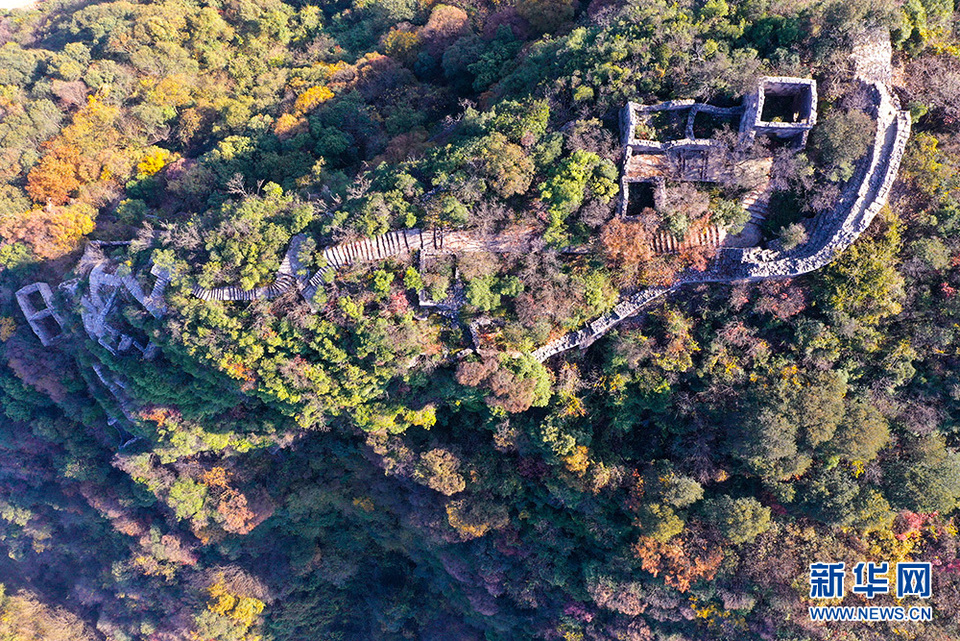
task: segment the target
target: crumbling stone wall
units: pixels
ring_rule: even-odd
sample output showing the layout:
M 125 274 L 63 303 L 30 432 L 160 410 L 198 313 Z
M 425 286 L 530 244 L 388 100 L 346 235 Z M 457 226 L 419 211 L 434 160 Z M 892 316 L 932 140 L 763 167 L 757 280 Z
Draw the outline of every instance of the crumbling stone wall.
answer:
M 771 135 L 784 138 L 798 137 L 800 147 L 805 145 L 808 133 L 817 122 L 817 95 L 816 82 L 811 79 L 779 76 L 777 77 L 762 77 L 759 81 L 757 91 L 744 99 L 745 112 L 741 124 L 741 134 L 749 141 L 754 139 L 758 134 Z M 801 103 L 800 111 L 805 114 L 797 122 L 784 122 L 768 121 L 763 119 L 764 106 L 768 98 L 776 95 L 796 95 Z
M 569 333 L 531 352 L 539 362 L 574 347 L 586 347 L 613 327 L 666 294 L 686 284 L 791 277 L 821 268 L 857 239 L 884 205 L 897 175 L 911 127 L 910 112 L 902 111 L 896 97 L 888 90 L 890 59 L 888 34 L 879 31 L 872 37 L 881 41 L 860 43 L 854 54 L 861 80 L 871 86 L 876 133 L 874 142 L 833 209 L 815 219 L 808 229 L 808 242 L 789 251 L 754 248 L 721 248 L 707 271 L 683 273 L 671 286 L 649 288 L 625 297 L 612 310 L 576 332 Z M 775 77 L 761 79 L 757 95 L 746 96 L 743 108 L 723 108 L 686 101 L 674 101 L 646 107 L 629 102 L 620 113 L 626 162 L 634 148 L 659 151 L 689 148 L 709 148 L 712 143 L 692 137 L 692 122 L 697 110 L 727 117 L 743 111 L 741 133 L 769 132 L 805 136 L 816 121 L 816 89 L 814 80 Z M 409 229 L 322 249 L 325 265 L 306 280 L 301 276 L 302 268 L 295 262 L 299 242 L 294 238 L 278 273 L 277 280 L 269 286 L 246 291 L 234 286 L 210 290 L 194 286 L 193 295 L 205 300 L 250 300 L 275 297 L 295 287 L 309 300 L 332 271 L 355 263 L 410 255 L 414 252 L 499 251 L 520 251 L 531 239 L 529 233 L 484 237 L 467 232 Z M 761 121 L 765 82 L 769 86 L 801 84 L 807 87 L 805 116 L 793 124 Z M 684 139 L 662 142 L 636 139 L 637 114 L 650 111 L 691 108 Z
M 134 337 L 119 330 L 112 321 L 126 293 L 155 318 L 161 318 L 167 311 L 164 292 L 170 281 L 169 271 L 153 264 L 150 273 L 156 278 L 151 289 L 145 289 L 137 277 L 123 266 L 105 257 L 102 251 L 103 242 L 93 241 L 88 244 L 76 269 L 87 276 L 88 293 L 79 297 L 79 310 L 83 326 L 90 338 L 115 355 L 127 352 L 133 347 L 146 359 L 154 358 L 159 349 L 152 341 L 138 342 Z
M 838 253 L 847 248 L 867 227 L 886 202 L 890 190 L 896 178 L 911 128 L 910 112 L 900 110 L 898 101 L 883 84 L 873 84 L 874 110 L 877 126 L 874 142 L 854 176 L 847 184 L 836 206 L 830 211 L 817 217 L 808 228 L 808 242 L 789 251 L 777 251 L 754 248 L 720 250 L 724 255 L 713 268 L 699 274 L 691 273 L 684 275 L 683 282 L 711 282 L 735 280 L 759 280 L 769 278 L 797 276 L 820 268 L 832 261 Z
M 38 282 L 23 287 L 15 293 L 18 304 L 29 325 L 44 346 L 50 346 L 58 340 L 62 333 L 63 321 L 55 305 L 51 288 L 47 283 Z M 43 307 L 36 306 L 30 298 L 35 294 L 39 296 L 43 303 Z
M 809 229 L 808 242 L 789 251 L 778 251 L 756 248 L 721 248 L 711 266 L 703 272 L 686 272 L 671 287 L 646 289 L 626 299 L 611 312 L 593 321 L 584 329 L 566 335 L 534 351 L 533 355 L 541 361 L 574 347 L 586 347 L 611 328 L 652 301 L 686 284 L 794 277 L 823 267 L 854 242 L 866 229 L 885 204 L 898 173 L 900 164 L 911 130 L 911 113 L 900 109 L 899 101 L 888 89 L 891 50 L 887 32 L 875 32 L 872 41 L 861 42 L 854 52 L 854 61 L 861 80 L 870 86 L 876 127 L 875 140 L 833 209 L 815 219 Z M 757 105 L 748 104 L 747 109 L 756 113 Z
M 650 288 L 626 297 L 609 313 L 596 319 L 579 331 L 570 333 L 534 351 L 533 356 L 541 361 L 574 347 L 586 347 L 620 322 L 671 291 L 689 283 L 724 282 L 796 276 L 822 267 L 853 242 L 867 227 L 884 204 L 895 179 L 910 131 L 910 112 L 901 111 L 896 99 L 883 84 L 874 83 L 872 92 L 877 129 L 874 143 L 833 209 L 817 218 L 810 228 L 808 242 L 790 251 L 777 251 L 754 248 L 721 248 L 711 266 L 703 272 L 684 272 L 671 287 Z M 230 286 L 211 290 L 195 287 L 193 295 L 205 300 L 250 300 L 275 297 L 296 286 L 309 301 L 331 271 L 356 263 L 405 256 L 417 251 L 434 252 L 479 251 L 519 251 L 532 239 L 529 232 L 483 238 L 470 232 L 409 229 L 391 232 L 372 238 L 327 247 L 321 251 L 326 264 L 305 282 L 294 273 L 301 271 L 294 267 L 296 241 L 292 243 L 274 283 L 267 287 L 248 290 Z
M 578 331 L 567 334 L 537 349 L 532 352 L 533 357 L 542 362 L 559 353 L 576 347 L 585 348 L 591 344 L 601 336 L 625 319 L 637 313 L 650 303 L 679 287 L 675 285 L 670 287 L 658 287 L 645 289 L 619 302 L 612 311 L 596 319 L 584 328 Z

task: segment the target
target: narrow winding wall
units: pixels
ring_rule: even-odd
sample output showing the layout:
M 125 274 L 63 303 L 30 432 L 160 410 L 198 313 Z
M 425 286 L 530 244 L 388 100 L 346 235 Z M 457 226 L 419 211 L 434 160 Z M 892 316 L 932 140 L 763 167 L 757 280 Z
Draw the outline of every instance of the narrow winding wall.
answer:
M 886 202 L 897 175 L 911 127 L 910 113 L 901 110 L 898 100 L 889 90 L 890 48 L 888 35 L 879 32 L 864 40 L 853 52 L 859 79 L 871 89 L 876 127 L 875 140 L 832 211 L 817 217 L 808 229 L 808 242 L 790 251 L 777 251 L 758 248 L 721 247 L 714 262 L 703 272 L 690 271 L 681 274 L 671 286 L 650 288 L 625 297 L 608 313 L 594 320 L 581 330 L 569 333 L 535 350 L 532 354 L 539 362 L 575 347 L 586 347 L 619 323 L 668 293 L 690 283 L 726 282 L 794 277 L 820 268 L 829 263 L 863 233 Z M 233 286 L 210 289 L 194 286 L 193 295 L 204 300 L 245 301 L 274 298 L 296 287 L 309 302 L 331 272 L 353 264 L 408 256 L 414 252 L 449 253 L 465 251 L 516 252 L 527 251 L 534 236 L 530 230 L 520 230 L 496 236 L 484 237 L 461 231 L 407 229 L 353 242 L 329 246 L 321 250 L 325 265 L 307 279 L 296 257 L 302 236 L 293 239 L 274 282 L 270 286 L 248 290 Z M 634 105 L 628 105 L 623 116 L 628 131 L 632 131 Z

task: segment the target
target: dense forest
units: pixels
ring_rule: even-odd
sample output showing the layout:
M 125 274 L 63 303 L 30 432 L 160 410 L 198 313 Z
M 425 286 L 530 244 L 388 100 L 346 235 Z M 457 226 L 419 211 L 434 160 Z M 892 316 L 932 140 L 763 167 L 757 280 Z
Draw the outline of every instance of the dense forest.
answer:
M 960 49 L 952 0 L 341 0 L 310 3 L 305 0 L 43 0 L 33 8 L 0 12 L 0 517 L 0 639 L 282 641 L 358 640 L 491 641 L 947 640 L 960 638 L 960 102 Z M 864 235 L 825 269 L 794 279 L 690 285 L 592 344 L 539 363 L 530 351 L 612 309 L 621 294 L 661 284 L 712 259 L 708 248 L 652 251 L 658 233 L 683 239 L 713 224 L 736 234 L 747 221 L 739 182 L 668 184 L 662 202 L 627 219 L 617 214 L 622 153 L 618 115 L 625 104 L 690 98 L 724 107 L 738 104 L 763 75 L 816 79 L 819 119 L 802 150 L 758 141 L 757 154 L 772 158 L 773 195 L 762 241 L 787 248 L 805 242 L 804 222 L 832 207 L 873 138 L 866 97 L 853 76 L 852 49 L 869 34 L 890 34 L 894 89 L 914 126 L 890 202 Z M 932 562 L 931 623 L 813 623 L 807 613 L 811 562 Z M 407 229 L 455 231 L 492 243 L 521 238 L 517 251 L 458 251 L 353 264 L 327 277 L 314 293 L 238 302 L 197 298 L 194 287 L 255 289 L 273 282 L 294 237 L 297 263 L 311 272 L 326 266 L 321 248 Z M 117 288 L 114 323 L 144 350 L 118 349 L 92 338 L 83 309 L 97 299 L 89 259 L 111 267 L 119 279 L 167 270 L 162 313 L 153 313 Z M 57 315 L 42 320 L 61 335 L 43 345 L 13 293 L 34 282 L 49 282 Z M 731 139 L 730 127 L 716 123 L 718 140 Z

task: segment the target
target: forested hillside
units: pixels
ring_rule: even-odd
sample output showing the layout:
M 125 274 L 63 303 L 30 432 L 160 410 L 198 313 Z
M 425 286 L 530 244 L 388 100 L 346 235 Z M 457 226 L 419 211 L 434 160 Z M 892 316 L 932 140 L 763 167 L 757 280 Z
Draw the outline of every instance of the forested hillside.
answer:
M 498 641 L 943 640 L 960 638 L 960 247 L 960 51 L 952 0 L 448 0 L 156 0 L 151 2 L 43 0 L 34 9 L 0 12 L 0 561 L 0 638 L 233 641 Z M 860 168 L 876 133 L 868 92 L 857 78 L 850 52 L 878 33 L 893 46 L 892 90 L 914 123 L 889 204 L 860 238 L 825 268 L 799 278 L 686 286 L 583 349 L 538 362 L 533 350 L 613 310 L 619 298 L 706 268 L 717 252 L 690 240 L 711 230 L 735 237 L 749 222 L 747 178 L 667 182 L 654 206 L 619 216 L 622 106 L 685 99 L 733 108 L 767 75 L 816 79 L 818 120 L 802 148 L 762 139 L 750 151 L 769 171 L 769 211 L 756 232 L 764 247 L 789 248 L 807 243 L 810 221 L 829 212 Z M 931 623 L 813 623 L 808 616 L 811 562 L 932 562 L 932 598 Z M 356 246 L 365 238 L 391 257 L 330 264 L 323 248 Z M 696 130 L 734 148 L 736 128 L 716 118 Z M 384 233 L 414 229 L 424 245 L 387 247 Z M 669 135 L 679 124 L 652 117 L 645 135 Z M 321 274 L 309 288 L 278 285 Z M 849 593 L 845 605 L 869 603 Z

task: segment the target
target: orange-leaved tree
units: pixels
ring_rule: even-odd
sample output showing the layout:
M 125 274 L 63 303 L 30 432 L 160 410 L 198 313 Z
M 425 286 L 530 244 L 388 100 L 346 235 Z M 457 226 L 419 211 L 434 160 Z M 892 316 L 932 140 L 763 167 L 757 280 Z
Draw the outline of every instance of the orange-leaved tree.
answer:
M 59 206 L 49 205 L 43 208 L 32 209 L 20 215 L 9 217 L 0 222 L 0 238 L 5 244 L 19 242 L 28 246 L 36 257 L 45 260 L 58 258 L 73 251 L 83 237 L 93 231 L 96 208 L 80 201 L 69 205 Z
M 44 143 L 45 152 L 42 158 L 29 172 L 27 180 L 27 192 L 37 204 L 64 204 L 72 197 L 78 197 L 84 185 L 99 181 L 122 181 L 128 178 L 133 168 L 133 160 L 127 149 L 129 141 L 125 140 L 120 121 L 121 112 L 118 107 L 106 104 L 96 96 L 89 96 L 86 105 L 75 114 L 70 125 L 64 128 L 58 136 Z

